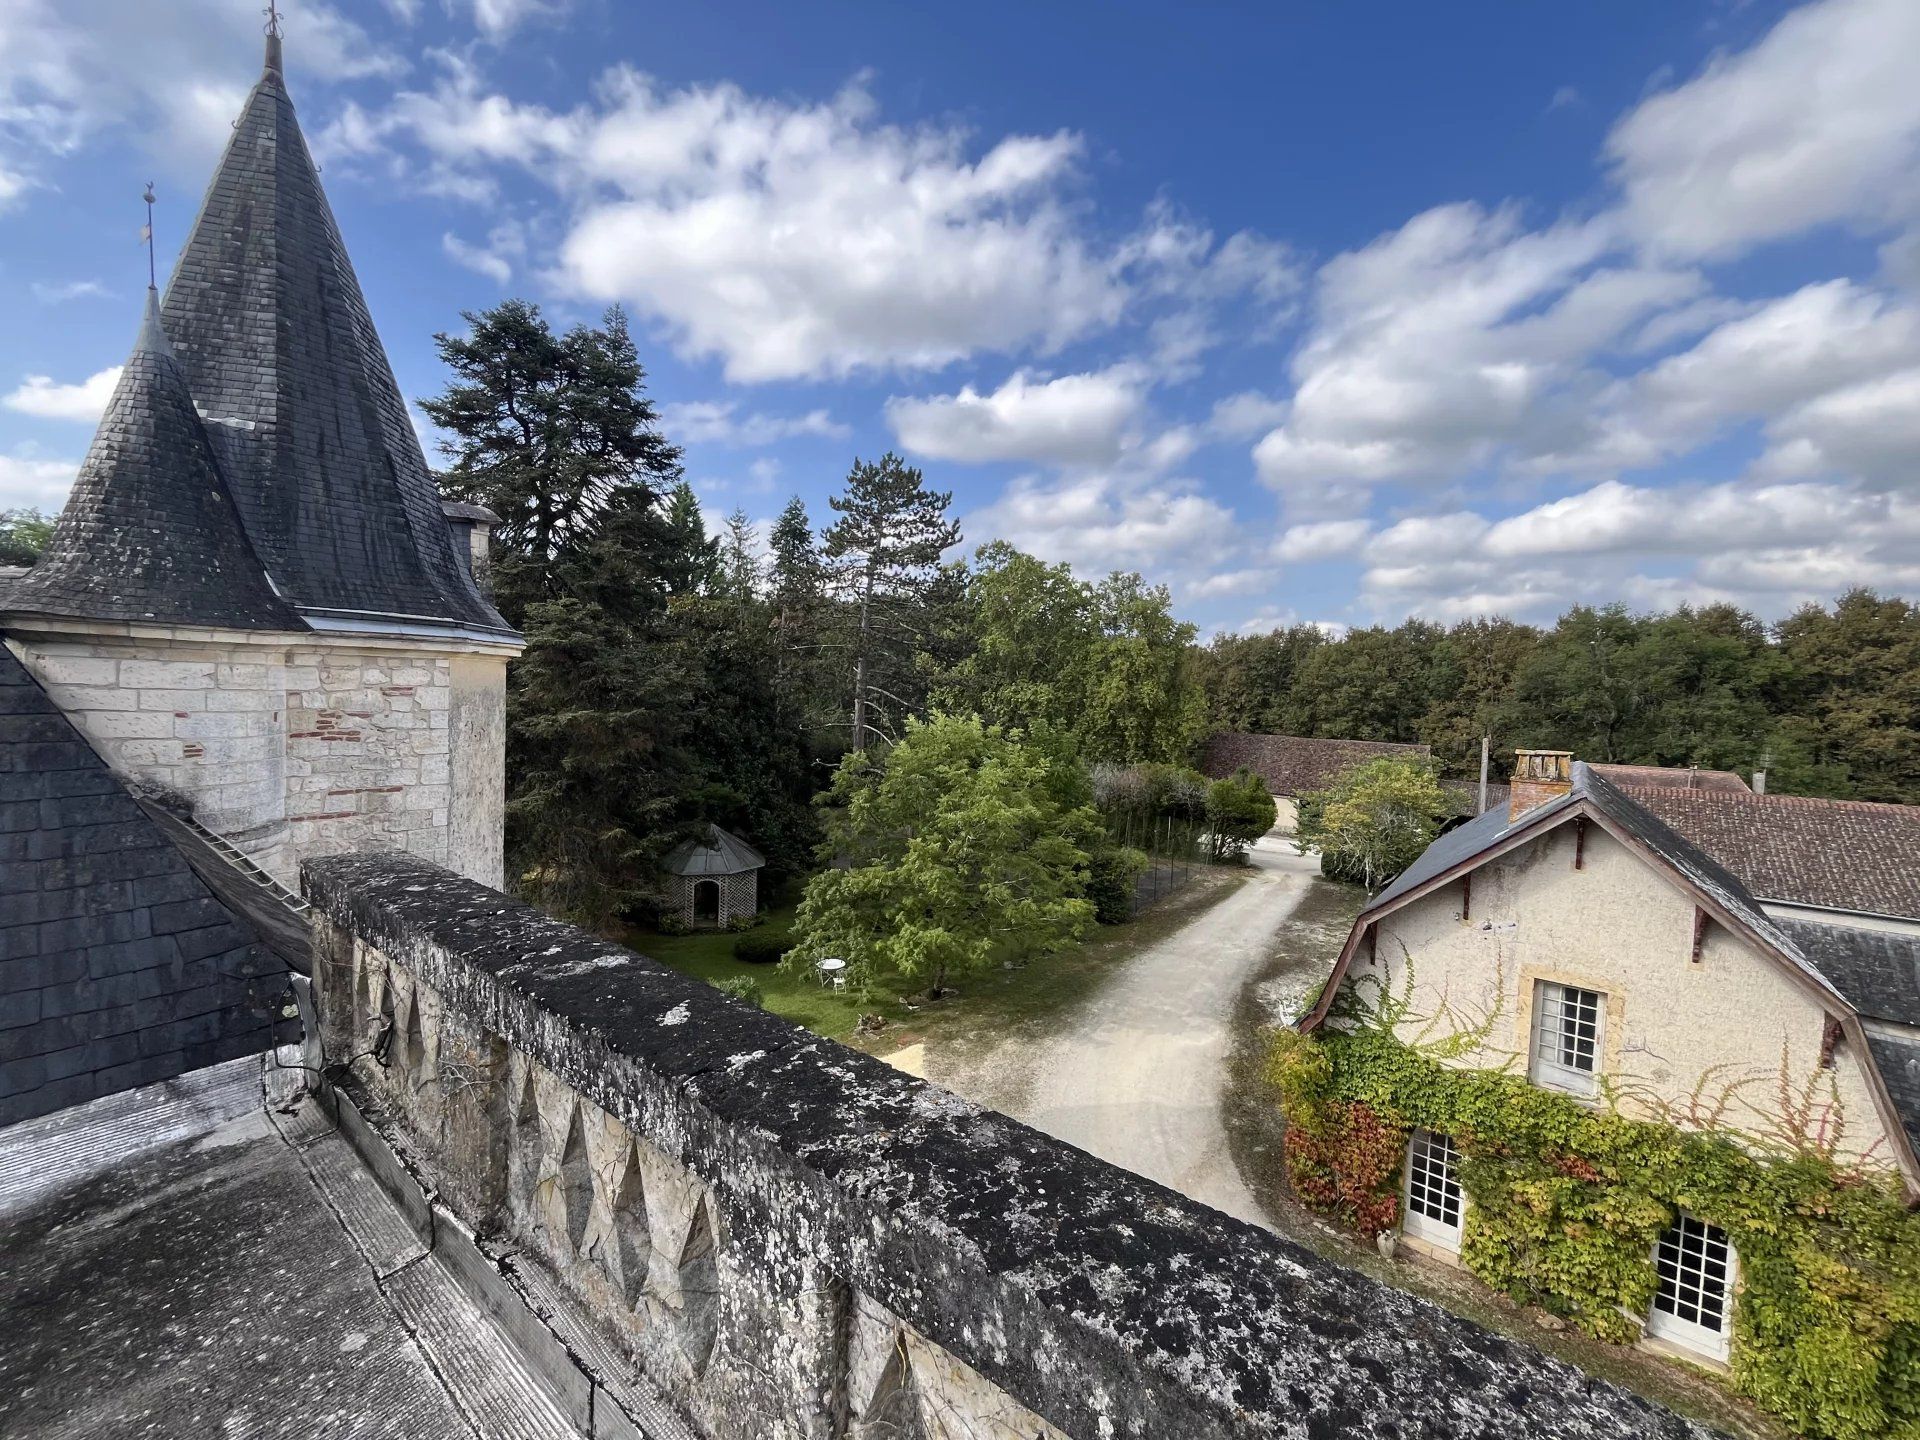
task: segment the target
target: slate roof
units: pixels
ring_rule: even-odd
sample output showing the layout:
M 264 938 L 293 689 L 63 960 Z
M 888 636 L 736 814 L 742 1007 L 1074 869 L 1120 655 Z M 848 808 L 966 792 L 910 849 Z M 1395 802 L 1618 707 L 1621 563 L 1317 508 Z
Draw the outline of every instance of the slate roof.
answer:
M 157 296 L 150 289 L 142 326 L 59 521 L 39 562 L 18 579 L 0 582 L 0 602 L 13 609 L 98 619 L 293 631 L 307 628 L 272 591 L 241 525 L 180 367 L 161 327 Z
M 288 969 L 212 893 L 10 651 L 0 644 L 0 1126 L 267 1048 L 274 1036 L 274 1005 Z
M 451 529 L 305 143 L 279 69 L 272 56 L 245 105 L 166 290 L 164 320 L 255 550 L 285 597 L 299 610 L 340 622 L 385 617 L 512 633 L 475 588 L 456 555 Z
M 1735 772 L 1687 767 L 1594 763 L 1591 768 L 1616 786 L 1632 788 L 1666 788 L 1686 790 L 1703 789 L 1752 794 L 1748 781 Z
M 1802 920 L 1776 920 L 1776 924 L 1864 1016 L 1920 1028 L 1920 935 L 1871 930 L 1861 927 Z
M 705 841 L 694 840 L 685 842 L 670 853 L 664 862 L 668 873 L 688 877 L 734 875 L 761 868 L 766 864 L 764 857 L 746 842 L 714 825 L 710 825 Z
M 1916 1150 L 1920 1152 L 1920 1041 L 1870 1028 L 1867 1033 L 1868 1049 L 1898 1112 L 1909 1140 Z
M 1762 900 L 1920 920 L 1920 807 L 1782 795 L 1639 788 L 1630 792 L 1637 803 L 1656 814 L 1667 825 L 1713 855 Z
M 1353 765 L 1386 756 L 1426 760 L 1431 754 L 1429 745 L 1239 733 L 1221 733 L 1208 738 L 1203 753 L 1201 770 L 1211 778 L 1225 778 L 1244 766 L 1262 776 L 1274 796 L 1290 797 L 1325 788 L 1343 771 Z

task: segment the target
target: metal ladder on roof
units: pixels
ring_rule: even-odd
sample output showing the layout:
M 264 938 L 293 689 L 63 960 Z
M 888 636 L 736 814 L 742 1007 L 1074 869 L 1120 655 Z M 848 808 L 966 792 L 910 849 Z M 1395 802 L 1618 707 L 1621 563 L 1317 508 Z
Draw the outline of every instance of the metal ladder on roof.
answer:
M 304 917 L 311 914 L 311 903 L 281 883 L 238 848 L 190 815 L 173 814 L 172 818 L 190 831 L 254 886 L 272 897 L 290 911 Z

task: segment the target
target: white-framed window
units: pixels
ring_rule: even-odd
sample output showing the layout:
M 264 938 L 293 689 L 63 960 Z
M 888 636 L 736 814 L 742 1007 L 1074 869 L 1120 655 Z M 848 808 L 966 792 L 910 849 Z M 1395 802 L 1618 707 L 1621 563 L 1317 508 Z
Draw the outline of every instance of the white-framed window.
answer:
M 1736 1254 L 1724 1230 L 1683 1213 L 1661 1237 L 1654 1253 L 1659 1285 L 1649 1313 L 1648 1334 L 1722 1362 L 1728 1359 Z
M 1601 992 L 1545 981 L 1536 983 L 1533 1022 L 1533 1050 L 1529 1077 L 1537 1084 L 1582 1095 L 1595 1094 L 1602 1046 L 1606 996 Z
M 1405 1167 L 1404 1228 L 1407 1235 L 1455 1252 L 1460 1244 L 1465 1200 L 1458 1176 L 1458 1153 L 1449 1136 L 1424 1130 L 1415 1130 L 1410 1137 Z

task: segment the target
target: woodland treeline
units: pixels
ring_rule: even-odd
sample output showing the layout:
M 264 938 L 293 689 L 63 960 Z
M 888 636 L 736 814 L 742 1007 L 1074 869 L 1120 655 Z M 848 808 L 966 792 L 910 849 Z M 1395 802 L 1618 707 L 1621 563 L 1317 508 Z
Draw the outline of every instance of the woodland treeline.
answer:
M 1212 729 L 1428 743 L 1446 775 L 1477 773 L 1480 736 L 1490 734 L 1496 755 L 1508 759 L 1515 746 L 1568 749 L 1584 760 L 1767 771 L 1772 791 L 1920 804 L 1920 606 L 1857 588 L 1828 606 L 1808 606 L 1772 627 L 1734 606 L 1714 605 L 1639 616 L 1620 606 L 1572 608 L 1548 630 L 1500 619 L 1477 619 L 1446 627 L 1423 621 L 1353 630 L 1335 641 L 1308 625 L 1258 635 L 1217 637 L 1201 654 L 1200 676 Z

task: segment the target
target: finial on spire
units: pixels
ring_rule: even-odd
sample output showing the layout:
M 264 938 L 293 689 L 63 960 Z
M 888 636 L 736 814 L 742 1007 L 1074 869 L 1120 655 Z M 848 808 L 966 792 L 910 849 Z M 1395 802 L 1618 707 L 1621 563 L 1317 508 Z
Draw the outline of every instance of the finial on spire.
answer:
M 148 181 L 145 187 L 143 197 L 146 208 L 146 222 L 142 229 L 141 237 L 147 245 L 149 262 L 149 290 L 157 289 L 157 276 L 153 219 L 153 208 L 156 199 L 153 181 Z
M 265 55 L 265 66 L 268 71 L 279 73 L 282 68 L 282 40 L 281 21 L 277 9 L 277 0 L 269 0 L 264 13 L 267 18 L 265 29 L 266 40 Z

